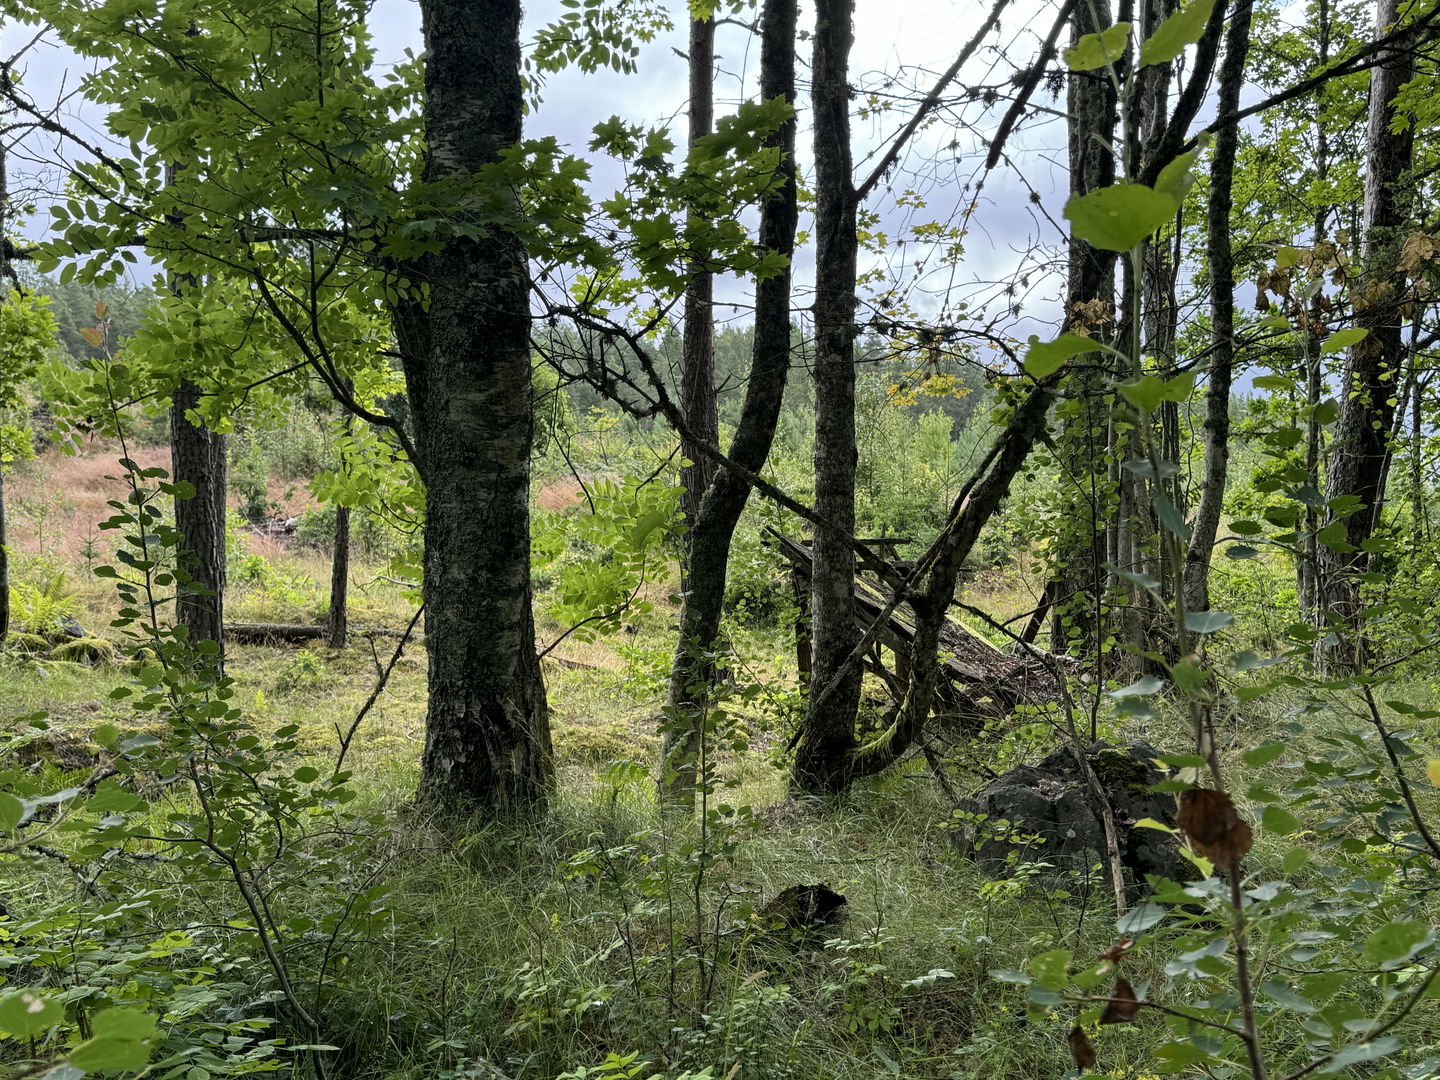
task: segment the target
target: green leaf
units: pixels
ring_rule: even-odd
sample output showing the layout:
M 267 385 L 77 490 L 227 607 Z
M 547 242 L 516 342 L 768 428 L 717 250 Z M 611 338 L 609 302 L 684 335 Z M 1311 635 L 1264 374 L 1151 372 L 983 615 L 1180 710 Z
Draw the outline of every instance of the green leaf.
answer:
M 108 1036 L 97 1036 L 75 1047 L 67 1059 L 70 1065 L 88 1072 L 109 1071 L 136 1071 L 144 1068 L 149 1061 L 150 1051 L 145 1043 L 138 1040 Z
M 1093 70 L 1113 64 L 1122 58 L 1129 38 L 1132 24 L 1128 22 L 1121 22 L 1099 33 L 1087 34 L 1081 37 L 1074 46 L 1065 50 L 1063 59 L 1070 70 L 1079 72 Z
M 1328 549 L 1335 552 L 1353 552 L 1358 549 L 1348 542 L 1348 531 L 1346 525 L 1343 521 L 1335 521 L 1316 532 L 1316 539 Z
M 1198 634 L 1206 634 L 1213 633 L 1233 625 L 1235 620 L 1233 615 L 1227 612 L 1211 610 L 1186 613 L 1184 621 L 1187 631 Z
M 1242 753 L 1242 759 L 1246 765 L 1254 767 L 1262 766 L 1282 756 L 1287 748 L 1284 743 L 1276 742 L 1271 742 Z
M 1142 902 L 1131 909 L 1117 920 L 1116 927 L 1119 933 L 1126 936 L 1134 936 L 1158 924 L 1166 918 L 1169 912 L 1165 906 L 1149 902 Z
M 1370 934 L 1365 941 L 1364 954 L 1367 961 L 1376 964 L 1387 964 L 1408 959 L 1421 947 L 1433 939 L 1433 933 L 1428 923 L 1418 920 L 1393 922 Z
M 1174 198 L 1178 204 L 1184 200 L 1194 182 L 1193 168 L 1201 151 L 1201 146 L 1195 149 L 1179 155 L 1162 169 L 1155 183 L 1155 189 Z
M 23 802 L 14 796 L 4 792 L 0 792 L 0 828 L 7 832 L 13 832 L 23 818 L 25 811 L 25 806 Z
M 1366 328 L 1352 327 L 1332 333 L 1321 345 L 1321 354 L 1332 354 L 1343 350 L 1359 342 L 1367 337 L 1369 332 Z
M 1387 1035 L 1380 1038 L 1348 1046 L 1344 1048 L 1319 1071 L 1325 1074 L 1336 1073 L 1352 1065 L 1372 1061 L 1397 1052 L 1402 1046 L 1399 1036 Z
M 1278 980 L 1271 980 L 1262 987 L 1262 993 L 1286 1008 L 1296 1012 L 1305 1013 L 1312 1013 L 1316 1011 L 1316 1006 L 1289 986 Z
M 1301 824 L 1298 818 L 1292 813 L 1280 807 L 1274 806 L 1266 806 L 1262 813 L 1262 824 L 1266 831 L 1281 835 L 1288 835 L 1299 830 Z
M 1158 497 L 1152 500 L 1157 516 L 1164 527 L 1174 535 L 1187 542 L 1190 538 L 1192 532 L 1183 517 L 1170 501 L 1164 497 Z
M 1029 966 L 1037 982 L 1042 986 L 1052 990 L 1062 990 L 1068 982 L 1068 970 L 1072 957 L 1070 950 L 1058 949 L 1040 954 L 1032 959 Z
M 312 766 L 302 766 L 293 772 L 293 777 L 297 782 L 304 783 L 310 783 L 318 779 L 320 775 L 319 770 Z
M 1215 0 L 1194 0 L 1189 4 L 1167 17 L 1141 47 L 1140 66 L 1165 63 L 1178 57 L 1185 47 L 1198 41 L 1202 35 L 1214 8 Z
M 1109 692 L 1109 696 L 1117 699 L 1134 696 L 1146 696 L 1160 692 L 1166 684 L 1160 679 L 1151 675 L 1145 675 L 1135 682 L 1124 687 Z
M 60 1004 L 33 991 L 25 990 L 7 994 L 0 998 L 0 1030 L 16 1039 L 28 1039 L 39 1035 L 63 1020 L 63 1009 Z
M 1139 378 L 1119 383 L 1117 389 L 1126 401 L 1144 413 L 1153 412 L 1164 398 L 1165 383 L 1154 375 L 1144 375 Z
M 1144 185 L 1124 184 L 1100 188 L 1085 194 L 1074 196 L 1065 204 L 1065 217 L 1071 222 L 1073 234 L 1098 249 L 1120 252 L 1128 252 L 1174 217 L 1178 205 L 1175 198 Z
M 124 813 L 139 809 L 145 805 L 144 801 L 112 779 L 107 779 L 97 786 L 95 792 L 86 804 L 86 809 L 99 813 L 109 813 L 113 812 Z
M 1025 371 L 1036 379 L 1044 378 L 1054 373 L 1068 360 L 1074 357 L 1099 350 L 1099 344 L 1092 339 L 1066 332 L 1053 342 L 1041 343 L 1036 336 L 1031 336 L 1024 363 Z

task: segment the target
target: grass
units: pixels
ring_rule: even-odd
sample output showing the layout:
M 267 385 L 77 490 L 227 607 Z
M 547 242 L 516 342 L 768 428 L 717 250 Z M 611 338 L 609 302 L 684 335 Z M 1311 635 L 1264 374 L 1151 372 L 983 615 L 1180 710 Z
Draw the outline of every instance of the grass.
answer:
M 1067 948 L 1084 964 L 1117 935 L 1108 888 L 1100 879 L 1043 887 L 986 878 L 957 854 L 945 826 L 952 808 L 916 759 L 827 806 L 787 800 L 782 748 L 798 706 L 787 623 L 731 628 L 735 681 L 728 689 L 729 731 L 747 736 L 749 750 L 715 749 L 719 782 L 706 823 L 659 811 L 648 769 L 617 769 L 615 759 L 652 760 L 670 650 L 673 581 L 651 587 L 655 610 L 619 634 L 590 641 L 567 637 L 544 665 L 558 757 L 558 782 L 552 814 L 523 828 L 429 822 L 411 806 L 425 717 L 425 651 L 409 646 L 350 754 L 361 808 L 379 819 L 376 853 L 355 880 L 384 882 L 387 923 L 350 944 L 323 1013 L 327 1033 L 345 1048 L 336 1075 L 363 1080 L 480 1077 L 543 1080 L 635 1053 L 671 1078 L 708 1067 L 715 1080 L 877 1080 L 1060 1076 L 1071 1064 L 1066 1042 L 1075 1009 L 1028 1016 L 1022 989 L 990 978 L 992 969 L 1020 969 L 1045 950 Z M 395 639 L 356 635 L 345 649 L 232 645 L 227 660 L 239 703 L 259 732 L 299 724 L 301 756 L 323 765 L 371 689 Z M 65 569 L 86 628 L 105 627 L 114 598 L 83 570 L 96 554 L 70 535 L 105 500 L 104 464 L 46 459 L 18 486 L 16 575 L 27 580 Z M 93 761 L 80 751 L 98 724 L 134 725 L 126 705 L 107 697 L 127 669 L 0 658 L 0 708 L 11 719 L 45 711 L 57 730 L 33 766 L 83 779 Z M 245 536 L 250 574 L 232 576 L 230 617 L 247 621 L 315 620 L 329 581 L 325 555 Z M 1335 892 L 1359 911 L 1369 885 L 1345 891 L 1344 881 L 1388 881 L 1375 847 L 1348 851 L 1312 836 L 1258 832 L 1251 879 Z M 1302 739 L 1281 729 L 1305 704 L 1298 691 L 1239 705 L 1224 726 L 1227 769 L 1244 749 L 1276 736 L 1293 744 L 1286 759 L 1243 773 L 1247 784 L 1285 788 L 1301 755 L 1322 758 L 1339 726 L 1364 726 L 1340 697 Z M 825 883 L 848 897 L 844 919 L 825 944 L 781 940 L 749 915 L 792 884 Z M 350 621 L 357 627 L 403 627 L 413 610 L 403 588 L 387 581 L 380 562 L 357 563 Z M 1168 966 L 1211 931 L 1178 928 L 1128 961 L 1132 979 L 1173 997 L 1206 989 Z M 1170 1036 L 1156 1016 L 1104 1032 L 1102 1058 L 1111 1077 L 1149 1077 L 1154 1048 Z M 1049 732 L 1032 727 L 963 749 L 961 782 L 979 785 L 977 763 L 1021 762 L 1053 747 Z M 988 576 L 971 587 L 978 604 L 1005 616 L 1030 604 L 1031 581 Z M 63 865 L 26 866 L 25 899 L 85 897 Z M 1184 720 L 1172 714 L 1125 730 L 1168 748 L 1186 745 Z M 1294 1048 L 1305 1034 L 1273 1000 L 1262 1005 L 1276 1047 Z M 1263 978 L 1294 968 L 1284 935 L 1259 943 Z M 303 878 L 275 884 L 275 903 L 302 915 L 310 903 Z M 1366 930 L 1432 903 L 1424 895 L 1409 909 L 1379 904 L 1356 915 Z M 197 893 L 174 899 L 184 918 L 223 924 Z M 541 597 L 539 639 L 552 643 L 566 628 L 546 619 Z M 1308 866 L 1281 870 L 1297 846 L 1314 854 Z M 45 489 L 67 492 L 57 507 L 34 501 Z M 1415 1018 L 1422 1048 L 1434 1014 L 1428 1010 Z M 1428 678 L 1413 685 L 1420 705 L 1434 693 Z M 1354 993 L 1357 1004 L 1379 995 L 1370 984 Z M 1434 792 L 1421 791 L 1426 812 L 1436 809 Z

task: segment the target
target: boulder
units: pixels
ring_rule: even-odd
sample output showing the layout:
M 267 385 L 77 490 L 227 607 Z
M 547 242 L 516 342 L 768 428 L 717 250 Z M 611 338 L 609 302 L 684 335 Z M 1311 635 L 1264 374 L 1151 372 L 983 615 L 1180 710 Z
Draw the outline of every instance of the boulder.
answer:
M 1050 863 L 1059 872 L 1084 871 L 1096 862 L 1106 863 L 1107 851 L 1102 812 L 1070 747 L 1061 747 L 1034 766 L 1020 766 L 993 780 L 975 796 L 962 802 L 957 843 L 963 853 L 991 873 L 1007 873 L 1013 853 L 1018 861 Z M 1174 795 L 1148 790 L 1167 776 L 1152 760 L 1160 753 L 1147 742 L 1136 740 L 1119 747 L 1100 740 L 1085 750 L 1086 756 L 1106 793 L 1115 819 L 1120 854 L 1131 890 L 1139 892 L 1148 873 L 1174 877 L 1177 858 L 1176 838 L 1160 830 L 1133 828 L 1136 822 L 1147 817 L 1173 826 L 1175 809 Z

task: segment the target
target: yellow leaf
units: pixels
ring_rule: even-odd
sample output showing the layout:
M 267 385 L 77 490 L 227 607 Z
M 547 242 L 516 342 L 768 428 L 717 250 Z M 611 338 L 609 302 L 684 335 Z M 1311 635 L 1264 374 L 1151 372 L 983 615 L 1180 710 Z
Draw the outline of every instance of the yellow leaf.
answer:
M 97 329 L 88 327 L 80 328 L 79 332 L 86 342 L 92 346 L 99 347 L 104 343 L 104 335 Z
M 1440 759 L 1431 759 L 1427 761 L 1426 772 L 1428 780 L 1433 786 L 1440 787 Z
M 104 320 L 108 309 L 106 304 L 102 301 L 97 301 L 95 308 L 95 316 L 97 320 Z

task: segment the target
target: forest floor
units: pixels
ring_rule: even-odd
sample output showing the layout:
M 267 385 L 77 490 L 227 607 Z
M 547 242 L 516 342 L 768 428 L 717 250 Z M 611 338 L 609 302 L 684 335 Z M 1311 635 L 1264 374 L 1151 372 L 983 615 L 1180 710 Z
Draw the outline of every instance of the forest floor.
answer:
M 992 880 L 956 852 L 953 808 L 919 759 L 861 786 L 839 806 L 805 806 L 786 799 L 784 747 L 798 710 L 789 628 L 783 619 L 733 631 L 735 662 L 716 752 L 718 782 L 708 804 L 736 810 L 679 825 L 656 810 L 651 773 L 674 615 L 665 582 L 648 590 L 655 609 L 607 638 L 565 641 L 545 662 L 559 772 L 555 811 L 543 827 L 440 832 L 412 811 L 425 708 L 424 645 L 411 642 L 366 720 L 351 756 L 362 803 L 388 823 L 381 870 L 395 919 L 386 931 L 354 945 L 347 968 L 334 976 L 325 1021 L 345 1050 L 345 1077 L 554 1079 L 562 1074 L 624 1080 L 645 1060 L 671 1077 L 709 1067 L 714 1080 L 1057 1077 L 1069 1067 L 1070 1010 L 1029 1017 L 1020 988 L 989 977 L 1055 947 L 1094 957 L 1117 936 L 1113 899 L 1100 872 L 1058 880 L 1021 865 Z M 394 637 L 365 637 L 364 629 L 405 627 L 414 599 L 387 575 L 384 560 L 361 556 L 353 566 L 348 647 L 232 645 L 227 656 L 237 702 L 258 732 L 296 723 L 305 760 L 328 760 L 397 646 Z M 73 459 L 49 452 L 8 481 L 14 582 L 40 585 L 65 575 L 55 591 L 87 630 L 107 634 L 115 596 L 88 571 L 109 558 L 105 535 L 95 529 L 115 491 L 113 459 L 100 450 Z M 329 553 L 242 529 L 234 536 L 226 616 L 236 621 L 317 623 L 325 611 Z M 134 722 L 125 702 L 109 697 L 125 668 L 0 658 L 0 714 L 8 727 L 39 711 L 77 740 L 101 724 Z M 824 883 L 849 899 L 827 942 L 780 948 L 745 931 L 746 916 L 792 885 Z M 1105 1031 L 1105 1076 L 1148 1077 L 1153 1049 L 1170 1035 L 1157 1017 Z M 1039 722 L 999 732 L 973 751 L 989 774 L 1053 750 L 1054 736 Z M 995 574 L 972 586 L 982 605 L 1002 618 L 1025 609 L 1034 584 Z M 1226 728 L 1225 760 L 1258 743 L 1285 705 L 1267 704 Z M 1289 843 L 1265 835 L 1253 855 L 1255 873 L 1277 875 Z M 1137 731 L 1161 746 L 1184 746 L 1184 722 L 1167 715 Z M 300 514 L 309 504 L 302 485 L 276 484 L 272 498 L 284 514 Z M 1165 954 L 1135 959 L 1132 981 L 1165 980 Z M 538 492 L 544 509 L 561 513 L 576 493 L 560 481 Z M 539 597 L 540 639 L 549 642 L 564 631 Z M 960 760 L 957 775 L 972 791 L 983 779 Z M 141 465 L 164 463 L 164 450 L 135 451 Z M 46 889 L 70 888 L 58 870 Z

